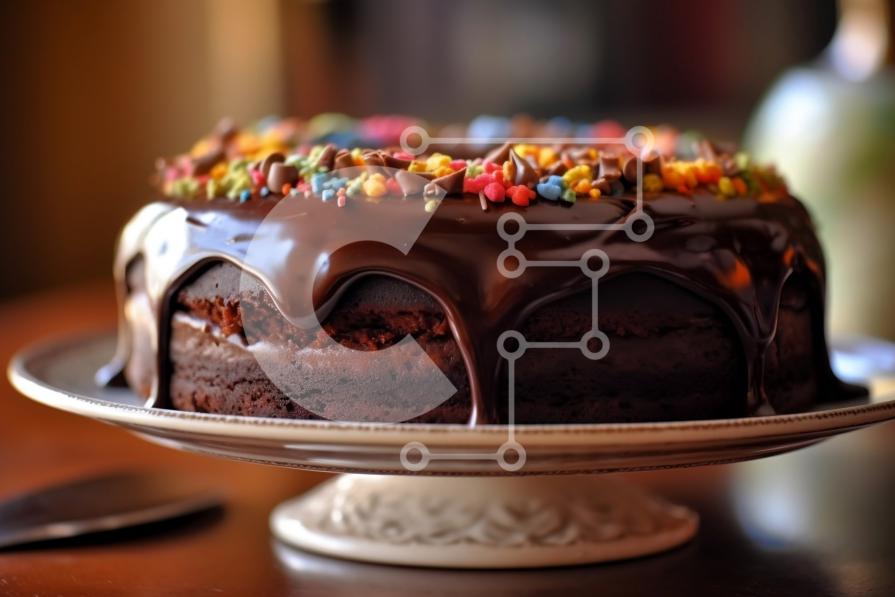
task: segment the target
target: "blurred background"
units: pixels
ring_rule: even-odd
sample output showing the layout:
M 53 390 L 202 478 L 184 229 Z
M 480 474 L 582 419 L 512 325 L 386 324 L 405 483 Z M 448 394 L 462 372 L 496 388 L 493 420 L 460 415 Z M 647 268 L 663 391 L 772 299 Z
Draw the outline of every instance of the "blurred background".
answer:
M 0 298 L 109 277 L 115 235 L 129 216 L 152 197 L 147 181 L 156 157 L 185 150 L 224 115 L 246 122 L 274 113 L 309 117 L 321 112 L 344 112 L 354 116 L 404 112 L 441 122 L 468 120 L 479 114 L 565 116 L 588 122 L 613 117 L 626 125 L 667 123 L 701 130 L 722 140 L 744 141 L 761 156 L 773 158 L 816 215 L 831 263 L 834 329 L 895 337 L 895 316 L 892 312 L 895 208 L 895 92 L 893 88 L 893 15 L 892 0 L 797 0 L 544 2 L 522 1 L 192 0 L 40 0 L 5 4 L 0 9 L 3 81 L 0 153 L 5 170 L 0 241 Z

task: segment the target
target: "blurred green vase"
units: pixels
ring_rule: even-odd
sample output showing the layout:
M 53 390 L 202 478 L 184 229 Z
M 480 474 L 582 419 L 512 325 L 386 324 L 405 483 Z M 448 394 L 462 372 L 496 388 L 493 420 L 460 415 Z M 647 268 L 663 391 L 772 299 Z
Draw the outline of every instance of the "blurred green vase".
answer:
M 895 35 L 895 2 L 883 0 L 841 0 L 839 25 L 830 45 L 814 65 L 789 70 L 773 86 L 758 109 L 746 133 L 745 146 L 759 159 L 775 162 L 794 193 L 806 202 L 813 214 L 826 250 L 828 274 L 828 319 L 833 334 L 865 334 L 895 338 L 895 68 L 893 62 Z

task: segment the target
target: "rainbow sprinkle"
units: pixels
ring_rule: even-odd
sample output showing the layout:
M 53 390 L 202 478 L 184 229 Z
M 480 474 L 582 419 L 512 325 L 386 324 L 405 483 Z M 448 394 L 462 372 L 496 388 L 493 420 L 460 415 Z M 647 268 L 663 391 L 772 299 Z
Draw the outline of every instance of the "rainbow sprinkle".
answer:
M 313 119 L 304 124 L 293 120 L 269 120 L 245 131 L 226 126 L 196 143 L 188 153 L 160 162 L 158 172 L 161 190 L 168 196 L 183 199 L 227 199 L 244 203 L 254 198 L 317 197 L 344 207 L 357 197 L 374 201 L 387 196 L 422 197 L 425 210 L 434 210 L 443 196 L 478 195 L 484 205 L 508 201 L 523 208 L 538 200 L 554 202 L 598 201 L 604 197 L 634 192 L 637 182 L 636 158 L 622 145 L 541 145 L 533 143 L 506 144 L 481 157 L 465 158 L 438 152 L 416 156 L 400 149 L 341 148 L 335 143 L 304 143 L 308 133 L 336 135 L 328 123 Z M 680 134 L 664 126 L 653 130 L 657 149 L 641 155 L 644 198 L 664 192 L 688 195 L 701 188 L 722 200 L 753 196 L 764 203 L 788 195 L 785 184 L 772 167 L 753 163 L 746 154 L 725 152 L 692 134 Z M 402 117 L 383 117 L 353 125 L 384 144 L 400 135 L 399 129 L 415 121 Z M 618 135 L 625 130 L 615 123 L 601 122 L 588 130 Z M 417 175 L 400 179 L 400 170 Z M 691 149 L 679 151 L 683 144 Z

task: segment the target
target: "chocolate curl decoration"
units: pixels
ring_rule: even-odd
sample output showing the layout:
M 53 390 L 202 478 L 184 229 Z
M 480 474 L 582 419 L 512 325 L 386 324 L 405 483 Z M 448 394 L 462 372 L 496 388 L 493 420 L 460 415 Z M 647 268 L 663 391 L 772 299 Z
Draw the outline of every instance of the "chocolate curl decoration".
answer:
M 655 151 L 652 150 L 642 157 L 643 167 L 642 174 L 661 174 L 661 169 L 662 163 L 661 156 Z M 637 184 L 637 160 L 635 156 L 630 156 L 623 161 L 622 169 L 622 173 L 625 180 L 633 184 Z
M 365 165 L 375 167 L 383 167 L 386 165 L 383 157 L 381 153 L 377 151 L 367 151 L 362 156 L 362 160 Z
M 270 154 L 262 160 L 259 166 L 259 170 L 264 174 L 265 178 L 267 177 L 273 164 L 276 163 L 282 163 L 285 161 L 285 157 L 282 153 L 276 152 Z
M 590 165 L 594 164 L 595 161 L 590 148 L 583 147 L 581 148 L 571 148 L 565 152 L 569 157 L 572 160 L 577 163 L 585 163 Z
M 538 160 L 535 156 L 528 155 L 523 157 L 529 164 L 532 168 L 537 171 L 541 170 L 539 165 Z
M 561 161 L 557 161 L 545 170 L 544 173 L 547 176 L 558 175 L 560 176 L 566 172 L 569 168 L 565 163 Z
M 603 178 L 610 181 L 617 180 L 621 177 L 620 161 L 618 156 L 614 154 L 604 154 L 600 157 L 598 178 Z
M 299 175 L 297 168 L 280 162 L 275 162 L 270 166 L 267 178 L 267 187 L 271 192 L 282 193 L 283 186 L 287 184 L 291 185 L 298 181 Z
M 510 150 L 509 154 L 513 172 L 514 185 L 525 185 L 529 186 L 537 183 L 539 178 L 536 171 L 527 160 L 518 155 L 515 150 Z
M 731 154 L 735 151 L 732 147 L 714 143 L 706 139 L 702 139 L 697 146 L 697 155 L 706 160 L 715 162 L 719 164 L 725 176 L 734 176 L 740 173 L 741 170 Z
M 435 179 L 426 185 L 424 191 L 425 196 L 430 197 L 438 197 L 446 195 L 451 195 L 462 194 L 463 190 L 463 184 L 465 177 L 466 169 L 464 168 Z
M 611 194 L 612 190 L 612 186 L 609 180 L 605 178 L 598 178 L 592 185 L 599 190 L 601 194 L 607 196 Z
M 419 195 L 423 193 L 428 182 L 432 180 L 435 176 L 430 173 L 412 173 L 405 170 L 400 170 L 395 174 L 395 178 L 402 191 L 404 197 Z
M 355 167 L 355 163 L 349 151 L 345 149 L 339 149 L 335 155 L 332 166 L 332 170 Z
M 509 159 L 511 150 L 511 144 L 508 141 L 501 146 L 493 150 L 486 155 L 483 162 L 493 162 L 498 164 L 502 164 Z
M 371 150 L 364 153 L 361 158 L 365 167 L 364 169 L 371 174 L 377 173 L 387 175 L 385 159 L 380 151 L 376 150 L 375 151 Z
M 385 166 L 396 169 L 401 170 L 406 170 L 410 165 L 413 161 L 394 157 L 385 152 L 380 152 L 380 156 L 381 156 L 384 162 Z
M 658 151 L 654 150 L 649 150 L 642 158 L 643 162 L 644 172 L 654 174 L 661 175 L 664 159 Z
M 327 171 L 332 171 L 334 167 L 334 163 L 337 150 L 333 144 L 328 144 L 322 151 L 314 165 L 317 168 L 326 168 Z

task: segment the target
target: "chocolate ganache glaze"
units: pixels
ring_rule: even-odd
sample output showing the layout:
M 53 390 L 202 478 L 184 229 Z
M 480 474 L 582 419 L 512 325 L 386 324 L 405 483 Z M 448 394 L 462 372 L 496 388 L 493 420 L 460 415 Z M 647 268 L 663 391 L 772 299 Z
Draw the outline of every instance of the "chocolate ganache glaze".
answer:
M 591 281 L 577 267 L 531 268 L 518 278 L 508 279 L 497 270 L 498 257 L 508 245 L 497 233 L 499 216 L 514 210 L 529 224 L 550 224 L 552 229 L 529 231 L 515 245 L 530 260 L 575 261 L 588 249 L 602 249 L 610 258 L 606 280 L 636 271 L 661 277 L 713 303 L 729 317 L 739 337 L 746 364 L 748 412 L 768 406 L 762 382 L 767 348 L 773 340 L 784 282 L 796 273 L 808 280 L 813 304 L 823 306 L 825 264 L 806 208 L 788 194 L 770 202 L 747 196 L 724 202 L 708 191 L 697 189 L 687 196 L 668 191 L 646 192 L 643 210 L 654 220 L 655 231 L 647 241 L 633 242 L 623 230 L 582 230 L 576 225 L 624 223 L 636 208 L 636 195 L 628 191 L 573 205 L 543 200 L 529 207 L 486 203 L 480 196 L 467 193 L 442 200 L 413 243 L 399 248 L 370 239 L 347 244 L 340 239 L 359 239 L 374 221 L 404 226 L 408 203 L 421 210 L 423 199 L 412 197 L 350 202 L 345 208 L 312 197 L 271 195 L 238 203 L 220 198 L 203 201 L 165 199 L 144 207 L 123 230 L 115 264 L 121 311 L 119 349 L 113 361 L 98 374 L 99 381 L 111 382 L 129 365 L 151 370 L 154 378 L 147 405 L 170 407 L 168 339 L 173 296 L 193 274 L 213 262 L 229 262 L 245 270 L 261 282 L 285 317 L 299 317 L 309 295 L 321 321 L 343 291 L 365 275 L 379 274 L 403 280 L 430 293 L 444 310 L 467 369 L 471 393 L 471 424 L 496 423 L 502 359 L 496 349 L 499 335 L 506 330 L 517 329 L 536 308 L 590 288 Z M 822 324 L 815 322 L 814 342 L 822 361 L 817 372 L 822 399 L 840 397 L 855 390 L 840 383 L 830 369 Z M 280 250 L 260 259 L 248 259 L 251 244 L 259 232 Z M 146 293 L 132 294 L 128 286 L 128 267 L 141 260 Z M 291 201 L 292 215 L 284 225 L 266 225 L 273 209 Z M 135 354 L 134 346 L 144 342 L 153 350 Z

